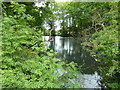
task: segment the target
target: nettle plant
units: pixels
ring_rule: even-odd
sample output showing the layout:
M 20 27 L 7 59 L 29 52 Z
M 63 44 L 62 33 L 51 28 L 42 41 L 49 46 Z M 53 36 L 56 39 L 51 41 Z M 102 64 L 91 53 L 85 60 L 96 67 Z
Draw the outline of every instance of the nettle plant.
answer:
M 76 64 L 72 62 L 70 64 L 66 64 L 60 60 L 53 57 L 57 54 L 55 52 L 51 51 L 46 51 L 45 47 L 44 49 L 44 44 L 46 43 L 42 42 L 42 32 L 39 31 L 41 30 L 36 30 L 36 28 L 35 27 L 31 28 L 27 21 L 34 20 L 34 17 L 30 15 L 25 14 L 26 11 L 25 6 L 24 4 L 20 4 L 13 2 L 12 2 L 10 6 L 9 6 L 14 14 L 7 15 L 5 11 L 3 10 L 3 15 L 4 15 L 2 23 L 2 53 L 1 51 L 2 59 L 2 84 L 3 88 L 60 88 L 64 87 L 75 88 L 81 87 L 78 84 L 77 80 L 73 82 L 70 81 L 70 79 L 75 79 L 78 72 L 77 68 L 76 67 L 75 68 Z M 4 9 L 6 7 L 2 8 Z M 62 73 L 62 74 L 60 73 L 61 71 Z

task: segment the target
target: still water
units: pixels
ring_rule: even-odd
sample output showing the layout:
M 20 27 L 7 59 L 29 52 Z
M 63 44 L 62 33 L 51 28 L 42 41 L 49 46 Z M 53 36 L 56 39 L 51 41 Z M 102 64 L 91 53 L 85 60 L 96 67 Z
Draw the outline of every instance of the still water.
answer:
M 59 52 L 57 56 L 56 57 L 62 60 L 67 60 L 68 63 L 72 61 L 73 61 L 78 64 L 81 69 L 80 71 L 81 73 L 77 75 L 81 83 L 83 88 L 101 88 L 99 84 L 100 83 L 99 81 L 101 78 L 98 73 L 98 63 L 94 60 L 95 59 L 91 57 L 89 53 L 84 50 L 80 44 L 80 39 L 78 38 L 68 37 L 64 37 L 56 36 L 51 38 L 54 39 L 50 42 L 46 42 L 47 44 L 46 48 L 49 48 L 57 52 Z M 49 36 L 44 36 L 43 39 L 45 41 L 47 41 L 49 38 Z M 81 82 L 81 79 L 84 79 L 84 82 Z

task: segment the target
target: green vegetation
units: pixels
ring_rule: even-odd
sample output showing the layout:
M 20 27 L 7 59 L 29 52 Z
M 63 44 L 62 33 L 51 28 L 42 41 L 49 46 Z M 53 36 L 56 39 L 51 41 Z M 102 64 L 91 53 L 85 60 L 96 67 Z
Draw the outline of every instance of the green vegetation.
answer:
M 120 87 L 120 77 L 119 79 L 120 71 L 119 64 L 120 64 L 118 59 L 119 59 L 118 42 L 118 21 L 117 23 L 118 17 L 118 3 L 116 2 L 78 2 L 69 2 L 65 3 L 58 3 L 58 8 L 59 14 L 58 12 L 59 16 L 60 14 L 59 19 L 63 21 L 61 21 L 61 31 L 60 29 L 61 36 L 73 36 L 81 38 L 81 41 L 85 43 L 82 44 L 85 49 L 89 51 L 91 54 L 96 60 L 96 61 L 100 62 L 100 66 L 99 67 L 100 73 L 103 78 L 103 79 L 101 82 L 105 84 L 106 87 L 115 88 L 116 88 Z
M 71 88 L 79 87 L 79 86 L 76 82 L 72 83 L 69 79 L 76 78 L 77 71 L 76 64 L 72 62 L 70 64 L 66 64 L 58 59 L 53 57 L 56 53 L 52 51 L 48 52 L 46 48 L 44 48 L 45 44 L 42 40 L 41 35 L 42 37 L 42 33 L 40 29 L 36 24 L 33 27 L 30 22 L 37 23 L 36 18 L 33 14 L 28 14 L 27 8 L 29 7 L 25 4 L 27 3 L 24 4 L 13 2 L 9 3 L 3 3 L 3 14 L 2 33 L 2 53 L 1 51 L 2 57 L 2 87 L 5 88 L 60 88 L 64 87 Z M 37 9 L 39 13 L 38 9 L 34 7 L 33 9 L 35 12 Z M 59 71 L 63 72 L 63 74 L 59 73 Z M 42 19 L 44 19 L 43 16 Z
M 46 43 L 42 41 L 42 36 L 45 35 L 55 36 L 56 35 L 65 36 L 69 36 L 81 38 L 82 45 L 86 50 L 90 51 L 91 55 L 100 63 L 99 69 L 100 73 L 103 78 L 101 81 L 108 88 L 120 88 L 120 71 L 119 64 L 120 64 L 119 60 L 120 56 L 118 50 L 118 21 L 117 23 L 118 17 L 118 2 L 63 2 L 59 3 L 51 2 L 44 2 L 45 5 L 40 7 L 35 6 L 33 2 L 3 2 L 2 5 L 2 11 L 3 15 L 2 24 L 2 52 L 0 52 L 0 55 L 2 55 L 2 81 L 3 88 L 64 88 L 62 87 L 71 88 L 76 88 L 80 87 L 77 80 L 73 83 L 68 79 L 73 79 L 77 78 L 76 75 L 78 73 L 78 69 L 76 67 L 76 63 L 72 62 L 68 64 L 54 57 L 57 53 L 53 51 L 47 51 L 47 48 L 44 48 Z M 56 26 L 55 20 L 60 21 L 61 29 L 57 31 L 55 30 Z M 44 27 L 45 23 L 49 28 Z M 59 71 L 63 72 L 62 76 Z
M 111 10 L 110 8 L 109 12 L 107 12 L 103 15 L 104 17 L 103 19 L 106 24 L 105 28 L 100 30 L 98 33 L 98 31 L 94 33 L 93 33 L 89 40 L 89 42 L 85 42 L 81 44 L 87 49 L 85 50 L 88 50 L 95 59 L 97 61 L 101 64 L 100 65 L 99 67 L 100 73 L 103 79 L 102 78 L 101 82 L 104 83 L 107 88 L 119 88 L 120 86 L 120 80 L 119 82 L 120 78 L 119 76 L 120 74 L 120 69 L 119 67 L 120 63 L 119 59 L 120 57 L 118 47 L 118 25 L 117 21 L 118 17 L 117 13 L 118 8 L 117 7 L 117 3 L 109 3 Z M 105 16 L 106 15 L 107 15 L 109 16 Z
M 94 33 L 91 38 L 91 41 L 86 43 L 83 43 L 83 44 L 85 47 L 88 46 L 88 51 L 90 51 L 92 56 L 94 57 L 96 61 L 100 62 L 99 71 L 100 69 L 101 75 L 103 78 L 101 82 L 105 84 L 108 87 L 112 88 L 116 88 L 120 87 L 120 83 L 119 81 L 120 79 L 119 74 L 120 76 L 120 72 L 119 63 L 120 65 L 119 58 L 118 43 L 118 31 L 115 30 L 118 28 L 106 28 L 108 29 L 98 32 Z M 93 48 L 89 48 L 89 47 L 91 47 Z

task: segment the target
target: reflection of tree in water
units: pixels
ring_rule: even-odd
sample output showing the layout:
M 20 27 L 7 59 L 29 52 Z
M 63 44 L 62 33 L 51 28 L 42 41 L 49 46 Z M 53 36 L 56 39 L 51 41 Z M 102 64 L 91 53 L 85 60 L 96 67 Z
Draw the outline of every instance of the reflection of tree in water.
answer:
M 60 53 L 55 57 L 62 59 L 64 58 L 65 59 L 69 62 L 73 61 L 79 65 L 80 67 L 82 64 L 82 67 L 81 67 L 84 73 L 91 74 L 92 74 L 96 71 L 97 67 L 97 62 L 95 62 L 95 61 L 89 54 L 89 53 L 84 51 L 80 45 L 80 42 L 76 39 L 68 37 L 60 37 L 62 38 L 58 37 L 60 38 L 56 37 L 53 37 L 53 42 L 50 42 L 49 48 L 54 49 L 52 50 L 56 51 Z

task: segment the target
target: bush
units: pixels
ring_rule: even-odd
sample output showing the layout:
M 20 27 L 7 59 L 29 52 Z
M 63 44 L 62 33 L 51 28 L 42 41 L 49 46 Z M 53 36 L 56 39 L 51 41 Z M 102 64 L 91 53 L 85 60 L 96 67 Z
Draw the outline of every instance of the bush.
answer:
M 72 79 L 76 78 L 77 71 L 76 64 L 74 63 L 66 64 L 58 59 L 54 57 L 56 53 L 52 51 L 48 52 L 44 47 L 44 42 L 42 42 L 42 33 L 34 27 L 32 29 L 30 26 L 27 22 L 26 17 L 30 17 L 35 18 L 31 16 L 26 14 L 25 13 L 25 5 L 13 2 L 11 5 L 12 9 L 17 15 L 6 15 L 6 13 L 4 13 L 4 16 L 2 26 L 2 52 L 0 52 L 0 53 L 2 56 L 2 87 L 5 88 L 60 88 L 64 87 L 75 88 L 79 87 L 77 80 L 73 83 L 68 79 Z M 31 18 L 28 18 L 28 20 L 30 19 L 31 21 Z M 20 11 L 22 8 L 22 12 Z M 62 73 L 62 74 L 60 73 L 61 71 Z
M 90 46 L 93 48 L 89 49 L 91 48 L 86 49 L 90 51 L 92 56 L 94 57 L 96 61 L 99 61 L 101 66 L 100 66 L 99 70 L 101 71 L 101 74 L 103 78 L 103 84 L 104 82 L 107 87 L 116 88 L 120 87 L 120 82 L 117 81 L 120 80 L 120 78 L 117 76 L 120 75 L 120 68 L 117 66 L 119 66 L 119 62 L 118 58 L 119 60 L 118 41 L 118 35 L 117 26 L 110 26 L 105 29 L 107 30 L 103 30 L 99 32 L 97 32 L 93 34 L 90 40 L 91 40 L 91 41 L 87 43 L 88 42 L 83 43 L 84 47 L 86 46 Z

